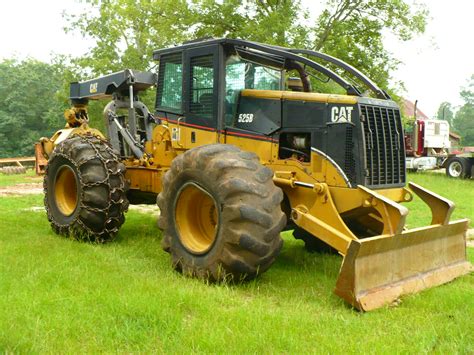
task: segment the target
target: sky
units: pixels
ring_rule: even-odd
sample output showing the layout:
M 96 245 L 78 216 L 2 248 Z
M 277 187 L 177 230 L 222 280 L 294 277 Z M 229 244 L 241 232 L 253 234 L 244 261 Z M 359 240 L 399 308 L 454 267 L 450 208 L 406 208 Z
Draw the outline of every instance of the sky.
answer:
M 405 83 L 406 91 L 403 96 L 412 101 L 418 100 L 418 107 L 431 118 L 435 115 L 440 104 L 444 101 L 451 102 L 455 107 L 462 104 L 459 94 L 461 87 L 466 85 L 468 79 L 474 72 L 474 46 L 471 39 L 474 8 L 474 0 L 425 0 L 431 17 L 425 33 L 408 42 L 401 42 L 392 36 L 388 36 L 385 41 L 386 48 L 392 52 L 402 63 L 397 71 L 392 74 L 394 78 Z M 2 6 L 2 21 L 0 21 L 0 59 L 15 57 L 20 58 L 31 57 L 47 62 L 53 53 L 77 56 L 87 52 L 95 42 L 76 33 L 65 33 L 63 27 L 67 24 L 62 14 L 66 9 L 68 13 L 80 12 L 84 5 L 74 0 L 17 0 L 4 2 Z M 319 12 L 321 0 L 302 0 L 313 14 Z
M 468 80 L 474 73 L 474 46 L 471 36 L 473 32 L 472 21 L 472 15 L 474 11 L 474 0 L 426 0 L 431 18 L 424 34 L 408 42 L 400 42 L 394 39 L 385 41 L 386 46 L 397 58 L 403 62 L 393 76 L 404 82 L 407 90 L 405 97 L 413 102 L 417 99 L 419 108 L 430 117 L 436 114 L 439 106 L 443 101 L 451 102 L 455 107 L 464 104 L 459 95 L 461 88 L 467 86 Z

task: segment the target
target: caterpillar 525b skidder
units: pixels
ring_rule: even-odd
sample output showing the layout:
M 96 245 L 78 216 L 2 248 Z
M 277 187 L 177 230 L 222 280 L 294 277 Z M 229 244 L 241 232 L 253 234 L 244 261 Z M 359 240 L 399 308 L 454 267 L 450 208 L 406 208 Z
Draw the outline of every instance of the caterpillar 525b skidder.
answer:
M 282 247 L 280 231 L 294 228 L 294 236 L 304 241 L 308 250 L 323 246 L 335 249 L 344 257 L 335 292 L 360 310 L 374 309 L 394 300 L 401 295 L 444 283 L 470 271 L 472 265 L 466 260 L 465 237 L 468 220 L 449 222 L 454 205 L 448 200 L 412 183 L 406 188 L 404 138 L 399 109 L 386 92 L 354 68 L 335 58 L 309 50 L 291 49 L 232 39 L 213 39 L 191 42 L 177 47 L 154 51 L 154 59 L 160 62 L 158 74 L 129 70 L 71 85 L 72 108 L 65 112 L 67 125 L 50 139 L 42 139 L 42 148 L 49 159 L 44 182 L 46 213 L 56 233 L 81 239 L 104 241 L 112 239 L 122 224 L 129 203 L 157 202 L 161 212 L 158 223 L 163 232 L 162 246 L 171 256 L 173 266 L 182 273 L 216 281 L 227 279 L 241 280 L 253 278 L 270 267 Z M 414 193 L 430 206 L 432 214 L 431 226 L 410 230 L 404 228 L 408 210 L 399 203 L 411 201 Z M 88 127 L 87 101 L 107 97 L 112 99 L 104 110 L 107 138 L 100 132 Z M 157 85 L 156 107 L 152 113 L 137 97 L 141 91 Z

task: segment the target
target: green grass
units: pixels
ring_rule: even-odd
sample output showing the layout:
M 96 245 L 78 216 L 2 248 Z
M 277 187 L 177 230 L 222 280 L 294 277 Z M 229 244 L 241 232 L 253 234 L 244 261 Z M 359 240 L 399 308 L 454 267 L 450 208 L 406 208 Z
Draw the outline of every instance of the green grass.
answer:
M 36 176 L 35 171 L 30 169 L 31 170 L 27 170 L 26 174 L 22 174 L 6 175 L 0 174 L 0 187 L 7 186 L 15 184 L 24 183 L 35 183 L 42 182 L 42 177 L 40 177 Z
M 299 353 L 317 352 L 334 353 L 356 352 L 380 353 L 405 352 L 472 353 L 474 349 L 474 326 L 472 319 L 474 304 L 474 277 L 470 274 L 451 283 L 412 296 L 404 297 L 400 306 L 362 313 L 353 310 L 332 293 L 341 261 L 337 255 L 306 254 L 300 243 L 285 233 L 285 246 L 273 267 L 255 281 L 241 285 L 208 285 L 200 281 L 183 277 L 171 269 L 168 255 L 160 249 L 161 236 L 153 216 L 130 211 L 126 221 L 115 242 L 104 245 L 92 245 L 61 238 L 52 233 L 43 211 L 31 211 L 32 206 L 42 206 L 42 196 L 31 196 L 0 198 L 0 351 L 15 352 L 136 352 Z M 472 194 L 472 181 L 458 189 L 452 181 L 439 176 L 411 175 L 410 179 L 428 187 L 444 188 L 467 214 L 459 213 L 455 217 L 472 216 Z M 474 262 L 474 252 L 469 249 L 469 259 Z M 418 213 L 416 202 L 411 213 Z
M 449 178 L 442 174 L 431 172 L 423 172 L 425 173 L 408 174 L 408 180 L 427 188 L 436 193 L 451 200 L 455 203 L 456 207 L 452 216 L 451 220 L 466 218 L 470 219 L 472 228 L 474 225 L 474 180 L 462 180 Z M 408 227 L 412 228 L 430 224 L 431 219 L 431 213 L 428 206 L 416 196 L 413 201 L 405 205 L 410 211 L 407 222 Z

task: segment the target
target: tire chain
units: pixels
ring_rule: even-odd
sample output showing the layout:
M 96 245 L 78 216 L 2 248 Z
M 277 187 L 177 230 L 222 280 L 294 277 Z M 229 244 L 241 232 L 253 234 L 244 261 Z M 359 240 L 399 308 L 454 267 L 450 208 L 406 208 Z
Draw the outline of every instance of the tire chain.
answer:
M 127 198 L 123 199 L 128 189 L 125 179 L 122 179 L 120 186 L 112 189 L 108 183 L 111 175 L 120 175 L 125 169 L 120 160 L 119 156 L 108 141 L 89 133 L 84 135 L 73 135 L 67 139 L 78 137 L 83 139 L 82 143 L 87 142 L 90 147 L 95 151 L 95 155 L 82 160 L 78 163 L 70 159 L 68 155 L 64 153 L 64 145 L 58 145 L 53 154 L 62 157 L 70 162 L 74 165 L 78 172 L 80 172 L 80 167 L 92 160 L 97 159 L 103 164 L 107 176 L 102 180 L 90 183 L 85 183 L 82 178 L 82 174 L 78 174 L 79 183 L 81 187 L 80 209 L 85 209 L 91 212 L 98 213 L 103 213 L 107 218 L 104 224 L 104 229 L 99 232 L 94 231 L 89 227 L 77 216 L 71 224 L 73 229 L 71 231 L 68 225 L 60 225 L 54 222 L 46 200 L 47 186 L 45 178 L 43 185 L 43 189 L 45 194 L 45 205 L 48 218 L 52 225 L 54 230 L 59 234 L 67 236 L 71 235 L 76 239 L 88 242 L 103 243 L 113 240 L 124 220 L 123 213 L 128 211 L 129 204 Z M 89 206 L 83 203 L 84 189 L 105 184 L 109 189 L 108 204 L 105 208 L 97 208 Z M 110 208 L 114 205 L 119 205 L 120 212 L 118 217 L 109 217 Z M 119 192 L 122 197 L 119 201 L 113 201 L 112 194 Z M 116 163 L 117 168 L 115 170 L 107 166 L 111 163 Z M 102 153 L 97 146 L 97 142 L 106 150 Z M 112 159 L 104 158 L 103 153 L 107 153 L 112 156 Z M 111 229 L 108 228 L 112 221 L 116 221 Z M 48 176 L 48 165 L 46 165 L 46 176 Z M 74 226 L 76 222 L 80 227 Z

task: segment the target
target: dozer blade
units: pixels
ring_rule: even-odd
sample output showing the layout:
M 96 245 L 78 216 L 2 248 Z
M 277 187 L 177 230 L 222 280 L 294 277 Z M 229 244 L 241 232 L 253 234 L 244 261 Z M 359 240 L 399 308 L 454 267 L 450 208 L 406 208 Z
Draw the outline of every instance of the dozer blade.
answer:
M 460 220 L 444 225 L 434 225 L 406 231 L 392 236 L 386 235 L 351 241 L 350 245 L 344 258 L 336 286 L 335 293 L 346 300 L 359 310 L 367 311 L 381 307 L 398 299 L 401 295 L 419 292 L 424 289 L 443 284 L 472 271 L 472 265 L 466 260 L 466 232 L 469 220 Z

